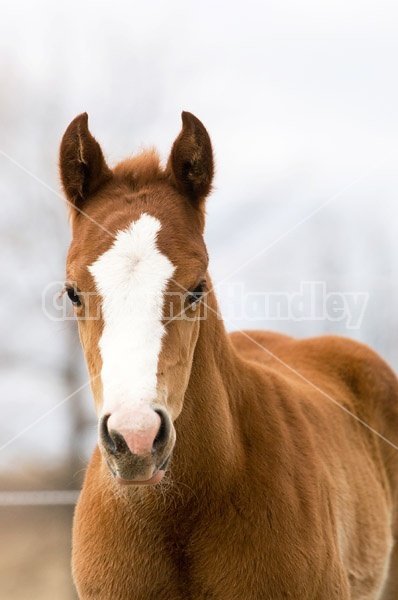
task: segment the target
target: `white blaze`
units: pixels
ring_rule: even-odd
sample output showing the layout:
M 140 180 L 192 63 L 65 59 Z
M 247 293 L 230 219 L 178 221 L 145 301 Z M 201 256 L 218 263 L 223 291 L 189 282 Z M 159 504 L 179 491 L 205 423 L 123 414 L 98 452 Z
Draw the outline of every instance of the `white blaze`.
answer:
M 162 323 L 162 313 L 165 289 L 168 281 L 174 273 L 174 267 L 170 260 L 158 250 L 156 239 L 161 226 L 159 220 L 147 214 L 143 214 L 137 221 L 132 223 L 126 230 L 119 231 L 112 246 L 88 268 L 94 278 L 97 290 L 102 298 L 103 331 L 99 344 L 102 361 L 102 369 L 101 373 L 104 399 L 103 414 L 111 414 L 122 408 L 122 412 L 143 409 L 146 413 L 150 403 L 156 399 L 157 369 L 164 327 Z

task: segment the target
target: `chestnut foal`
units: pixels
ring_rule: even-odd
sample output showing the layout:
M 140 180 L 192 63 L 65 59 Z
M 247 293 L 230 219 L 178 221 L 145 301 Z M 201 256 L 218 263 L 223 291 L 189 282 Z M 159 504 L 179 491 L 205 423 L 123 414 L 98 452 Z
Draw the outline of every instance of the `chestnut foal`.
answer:
M 63 187 L 70 206 L 73 236 L 68 256 L 66 290 L 75 308 L 99 420 L 99 440 L 90 463 L 75 514 L 73 537 L 73 573 L 80 599 L 86 600 L 308 600 L 396 600 L 398 587 L 398 556 L 392 545 L 397 532 L 398 442 L 398 385 L 396 375 L 372 350 L 356 342 L 331 336 L 305 340 L 262 332 L 226 334 L 207 271 L 208 257 L 204 242 L 205 200 L 212 186 L 213 161 L 210 137 L 201 122 L 190 113 L 182 113 L 183 126 L 164 169 L 154 151 L 146 152 L 108 168 L 100 146 L 88 130 L 87 114 L 79 115 L 69 126 L 61 143 L 60 168 Z

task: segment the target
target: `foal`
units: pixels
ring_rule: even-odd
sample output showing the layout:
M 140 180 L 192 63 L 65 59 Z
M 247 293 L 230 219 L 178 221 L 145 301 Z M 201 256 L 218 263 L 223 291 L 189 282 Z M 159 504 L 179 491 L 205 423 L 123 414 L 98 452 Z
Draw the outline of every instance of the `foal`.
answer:
M 396 513 L 398 478 L 398 381 L 391 370 L 369 347 L 333 336 L 303 340 L 258 331 L 226 334 L 207 271 L 208 257 L 203 239 L 206 197 L 211 189 L 214 168 L 210 138 L 202 123 L 190 113 L 182 113 L 183 129 L 175 141 L 165 169 L 154 152 L 144 152 L 109 169 L 100 147 L 87 128 L 87 114 L 79 115 L 69 126 L 61 143 L 60 168 L 63 187 L 70 206 L 73 237 L 68 256 L 66 289 L 76 313 L 99 420 L 99 440 L 89 466 L 75 515 L 73 537 L 73 575 L 81 600 L 349 600 L 396 600 L 398 587 L 398 556 L 392 545 L 398 530 Z

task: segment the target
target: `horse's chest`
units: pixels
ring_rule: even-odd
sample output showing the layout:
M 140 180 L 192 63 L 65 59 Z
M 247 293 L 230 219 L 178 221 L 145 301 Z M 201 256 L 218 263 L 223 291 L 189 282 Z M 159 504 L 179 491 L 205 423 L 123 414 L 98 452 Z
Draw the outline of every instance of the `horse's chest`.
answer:
M 187 537 L 180 538 L 158 530 L 158 535 L 145 538 L 146 528 L 130 533 L 130 545 L 108 537 L 102 548 L 97 544 L 86 544 L 79 549 L 79 557 L 75 564 L 75 575 L 82 600 L 106 600 L 112 597 L 122 600 L 204 600 L 263 600 L 268 597 L 274 600 L 291 597 L 281 577 L 269 577 L 269 572 L 266 545 L 257 540 L 252 544 L 235 534 L 232 538 L 229 524 L 220 521 L 217 527 L 210 523 L 207 529 L 201 526 L 192 529 Z M 272 588 L 277 591 L 270 594 Z
M 156 550 L 142 554 L 138 546 L 128 576 L 131 596 L 125 598 L 136 598 L 164 600 L 241 600 L 258 600 L 270 597 L 265 565 L 261 564 L 262 552 L 258 551 L 255 557 L 250 550 L 247 554 L 243 548 L 231 548 L 226 539 L 215 542 L 213 546 L 199 538 L 185 547 L 168 540 L 159 544 L 159 549 L 164 548 L 159 554 Z M 290 597 L 289 594 L 271 596 L 273 600 Z M 114 576 L 119 579 L 121 574 L 119 570 Z M 277 589 L 283 590 L 280 582 Z
M 173 543 L 168 545 L 168 556 L 173 558 L 174 573 L 178 575 L 178 589 L 182 591 L 180 596 L 186 600 L 256 600 L 291 598 L 305 600 L 311 587 L 310 581 L 313 568 L 318 568 L 316 556 L 312 557 L 309 550 L 307 556 L 298 555 L 280 543 L 279 536 L 273 536 L 265 525 L 263 517 L 254 522 L 250 519 L 244 519 L 233 510 L 228 510 L 223 514 L 216 514 L 197 521 L 186 531 L 182 526 L 180 535 L 173 536 Z M 181 597 L 176 595 L 176 600 Z
M 300 588 L 300 582 L 310 579 L 309 569 L 319 570 L 316 557 L 309 552 L 296 555 L 286 545 L 281 546 L 279 533 L 271 537 L 265 514 L 254 520 L 238 513 L 231 505 L 224 505 L 222 509 L 204 513 L 192 510 L 172 514 L 158 510 L 143 517 L 140 511 L 134 512 L 123 506 L 113 513 L 81 503 L 78 508 L 74 536 L 74 573 L 81 600 L 106 600 L 111 597 L 120 600 L 243 600 L 298 598 L 305 600 L 309 595 Z M 292 590 L 298 591 L 298 595 L 291 595 Z

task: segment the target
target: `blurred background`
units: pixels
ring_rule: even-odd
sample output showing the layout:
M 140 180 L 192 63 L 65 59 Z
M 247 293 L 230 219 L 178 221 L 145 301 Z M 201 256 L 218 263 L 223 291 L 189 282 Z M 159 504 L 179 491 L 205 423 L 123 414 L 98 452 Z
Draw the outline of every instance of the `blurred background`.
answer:
M 349 336 L 368 343 L 398 370 L 398 238 L 397 107 L 398 5 L 392 1 L 329 0 L 217 2 L 115 0 L 108 2 L 70 0 L 66 2 L 2 0 L 0 28 L 0 168 L 1 172 L 0 393 L 2 419 L 0 423 L 0 598 L 5 599 L 75 599 L 69 568 L 71 517 L 85 467 L 96 439 L 95 416 L 75 322 L 61 319 L 52 304 L 54 293 L 62 288 L 65 258 L 70 238 L 66 206 L 60 192 L 56 160 L 60 141 L 67 124 L 81 111 L 88 111 L 91 130 L 101 144 L 110 165 L 147 145 L 156 145 L 165 160 L 181 126 L 180 111 L 190 110 L 204 122 L 212 138 L 217 166 L 215 189 L 209 200 L 206 239 L 211 259 L 210 268 L 229 330 L 244 328 L 269 328 L 301 337 L 329 332 Z M 321 282 L 315 299 L 301 298 L 300 307 L 281 320 L 261 310 L 260 298 L 276 293 L 291 298 L 306 289 L 305 282 Z M 357 319 L 314 318 L 325 304 L 325 293 L 363 302 Z M 42 306 L 43 291 L 50 284 L 51 294 L 47 293 Z

